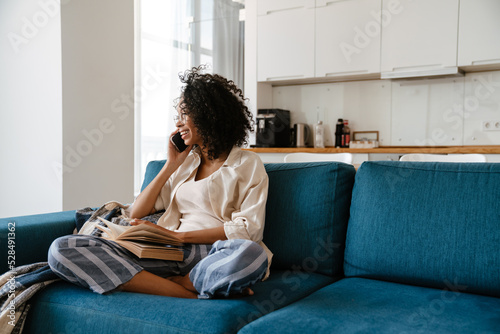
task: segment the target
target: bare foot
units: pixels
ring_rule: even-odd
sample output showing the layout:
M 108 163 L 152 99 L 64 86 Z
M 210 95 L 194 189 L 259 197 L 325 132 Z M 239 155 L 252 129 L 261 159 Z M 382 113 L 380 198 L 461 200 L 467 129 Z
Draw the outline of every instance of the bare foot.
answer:
M 254 291 L 253 290 L 249 288 L 245 288 L 242 293 L 244 297 L 245 296 L 247 295 L 251 296 L 254 295 Z
M 254 295 L 254 291 L 251 289 L 247 287 L 240 293 L 231 293 L 229 297 L 230 298 L 238 298 L 243 297 L 250 296 Z
M 173 281 L 158 276 L 144 270 L 137 274 L 130 280 L 120 286 L 120 291 L 134 292 L 159 295 L 182 298 L 190 298 L 197 299 L 197 293 L 187 289 L 180 284 Z
M 189 278 L 189 273 L 188 275 L 182 276 L 172 276 L 167 278 L 167 279 L 180 285 L 186 289 L 193 292 L 197 293 L 197 292 Z M 230 298 L 235 298 L 249 296 L 253 296 L 254 292 L 251 288 L 247 287 L 240 293 L 235 293 L 230 295 Z

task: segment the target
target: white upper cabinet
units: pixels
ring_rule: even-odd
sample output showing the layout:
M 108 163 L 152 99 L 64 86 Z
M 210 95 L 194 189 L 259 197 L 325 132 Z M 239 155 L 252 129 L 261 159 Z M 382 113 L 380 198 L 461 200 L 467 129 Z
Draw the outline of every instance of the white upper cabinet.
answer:
M 316 4 L 316 46 L 315 50 L 316 70 L 316 77 L 329 77 L 376 73 L 380 73 L 380 50 L 381 28 L 381 0 L 322 1 L 318 0 Z
M 314 1 L 292 1 L 275 0 L 271 1 L 258 1 L 257 34 L 257 77 L 258 81 L 265 81 L 288 80 L 314 77 Z
M 459 0 L 420 0 L 416 1 L 408 0 L 382 0 L 382 36 L 381 71 L 394 73 L 423 72 L 430 73 L 457 66 L 457 48 Z
M 500 69 L 500 0 L 302 0 L 254 0 L 257 4 L 257 81 L 262 82 L 315 82 L 310 80 L 299 80 L 315 78 L 317 82 L 333 80 L 382 78 L 429 77 L 437 75 L 456 74 L 460 71 L 459 66 L 466 71 Z
M 500 65 L 500 1 L 496 0 L 460 0 L 460 7 L 459 32 L 458 57 L 458 66 L 488 66 L 493 64 Z

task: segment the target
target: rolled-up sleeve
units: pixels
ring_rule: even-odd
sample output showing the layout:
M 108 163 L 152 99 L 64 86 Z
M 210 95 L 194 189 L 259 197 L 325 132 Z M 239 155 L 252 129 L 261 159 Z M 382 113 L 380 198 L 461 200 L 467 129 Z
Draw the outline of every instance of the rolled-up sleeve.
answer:
M 160 193 L 155 202 L 154 208 L 156 212 L 166 209 L 168 207 L 171 196 L 171 179 L 169 179 L 164 185 L 161 190 Z
M 227 239 L 244 239 L 251 240 L 255 242 L 260 242 L 263 238 L 263 234 L 265 218 L 266 204 L 268 192 L 268 177 L 263 166 L 258 172 L 258 177 L 255 177 L 254 182 L 239 195 L 243 197 L 239 210 L 234 211 L 231 215 L 231 221 L 226 221 L 224 225 L 224 229 Z

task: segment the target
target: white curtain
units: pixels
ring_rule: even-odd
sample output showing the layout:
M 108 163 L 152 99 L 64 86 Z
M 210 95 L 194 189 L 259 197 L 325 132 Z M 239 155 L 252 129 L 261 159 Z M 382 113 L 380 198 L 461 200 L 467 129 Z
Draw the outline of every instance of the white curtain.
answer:
M 222 19 L 214 20 L 213 66 L 214 72 L 231 79 L 243 90 L 244 56 L 244 22 L 239 22 L 239 11 L 243 6 L 230 0 L 219 0 L 214 7 L 215 17 L 222 17 Z

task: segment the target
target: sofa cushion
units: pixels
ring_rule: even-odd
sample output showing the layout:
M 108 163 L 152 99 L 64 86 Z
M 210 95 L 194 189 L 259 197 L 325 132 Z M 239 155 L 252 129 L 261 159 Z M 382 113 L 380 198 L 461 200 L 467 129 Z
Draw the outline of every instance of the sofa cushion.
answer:
M 296 301 L 333 282 L 332 277 L 311 273 L 297 273 L 289 271 L 276 271 L 269 279 L 254 286 L 255 295 L 249 297 L 229 299 L 193 300 L 124 292 L 118 292 L 101 295 L 65 282 L 53 283 L 33 297 L 33 304 L 28 316 L 24 333 L 142 333 L 146 334 L 165 333 L 233 333 L 246 324 L 266 314 Z
M 156 176 L 161 170 L 166 162 L 166 160 L 153 160 L 148 163 L 146 167 L 145 175 L 142 186 L 141 187 L 141 191 L 143 191 L 147 186 Z
M 256 333 L 261 334 L 287 332 L 292 328 L 294 333 L 448 333 L 454 334 L 463 333 L 497 333 L 500 326 L 500 298 L 469 294 L 461 292 L 459 287 L 442 290 L 360 278 L 347 278 L 330 285 L 295 303 L 269 314 L 242 328 L 239 333 L 244 334 Z
M 343 257 L 351 194 L 354 180 L 355 170 L 352 165 L 336 162 L 313 162 L 309 163 L 266 164 L 266 168 L 269 178 L 269 190 L 266 211 L 266 222 L 264 234 L 264 241 L 274 254 L 273 261 L 273 268 L 288 269 L 303 269 L 333 276 L 342 274 Z
M 344 271 L 347 277 L 357 276 L 417 285 L 444 288 L 450 284 L 466 286 L 466 291 L 500 297 L 500 164 L 488 163 L 384 162 L 365 162 L 358 170 L 354 187 L 347 235 Z
M 354 181 L 355 170 L 352 165 L 336 162 L 312 162 L 310 163 L 278 163 L 265 165 L 269 178 L 269 190 L 266 211 L 266 221 L 264 235 L 264 242 L 274 254 L 272 268 L 285 269 L 303 269 L 329 275 L 341 275 L 342 271 L 344 244 L 350 205 L 351 193 Z M 142 190 L 146 187 L 161 169 L 165 161 L 153 161 L 148 164 Z

